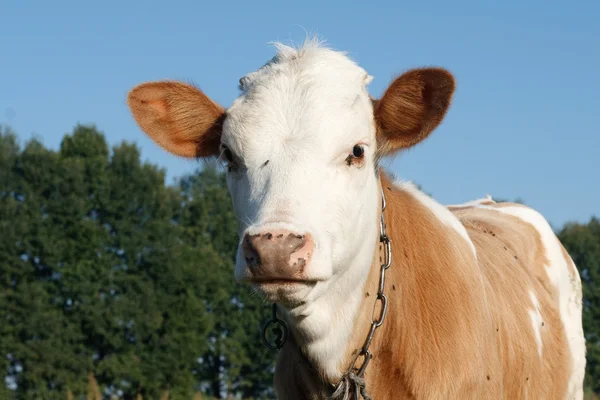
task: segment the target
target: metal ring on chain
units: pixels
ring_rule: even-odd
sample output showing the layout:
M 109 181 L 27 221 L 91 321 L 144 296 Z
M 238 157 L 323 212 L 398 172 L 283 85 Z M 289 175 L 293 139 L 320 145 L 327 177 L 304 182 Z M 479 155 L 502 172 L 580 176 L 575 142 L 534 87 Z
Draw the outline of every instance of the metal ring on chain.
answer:
M 262 339 L 265 346 L 273 350 L 280 350 L 283 346 L 287 339 L 288 334 L 288 330 L 287 326 L 283 320 L 277 318 L 276 311 L 276 304 L 273 304 L 273 310 L 272 317 L 264 326 L 262 332 Z M 276 337 L 273 342 L 269 342 L 268 333 L 267 333 L 270 328 L 271 334 Z

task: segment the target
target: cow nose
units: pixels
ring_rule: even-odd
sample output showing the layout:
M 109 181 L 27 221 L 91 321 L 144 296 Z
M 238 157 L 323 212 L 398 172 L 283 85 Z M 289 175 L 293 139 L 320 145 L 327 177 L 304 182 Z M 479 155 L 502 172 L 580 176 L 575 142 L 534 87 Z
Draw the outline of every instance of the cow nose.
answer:
M 243 253 L 247 264 L 255 278 L 272 279 L 286 279 L 301 278 L 305 267 L 308 262 L 314 247 L 314 243 L 310 235 L 301 235 L 285 230 L 272 230 L 267 232 L 252 235 L 246 234 L 243 243 Z

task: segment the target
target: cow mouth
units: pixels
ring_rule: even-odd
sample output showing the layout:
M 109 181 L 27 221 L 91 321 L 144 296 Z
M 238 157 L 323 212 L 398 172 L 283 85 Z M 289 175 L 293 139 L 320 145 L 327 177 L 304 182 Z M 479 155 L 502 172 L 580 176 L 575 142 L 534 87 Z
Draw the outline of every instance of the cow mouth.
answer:
M 276 277 L 272 278 L 263 277 L 259 278 L 253 278 L 249 280 L 250 283 L 257 286 L 277 286 L 298 285 L 303 284 L 307 285 L 316 283 L 316 281 L 314 280 L 305 279 L 285 278 Z
M 256 277 L 248 280 L 248 283 L 261 292 L 269 297 L 274 295 L 285 297 L 290 295 L 294 296 L 304 292 L 314 286 L 319 281 L 308 279 L 274 277 L 270 278 L 266 277 Z
M 285 307 L 291 308 L 303 304 L 307 294 L 318 281 L 317 280 L 301 279 L 274 277 L 272 278 L 262 277 L 249 279 L 248 283 L 268 301 L 274 303 L 279 303 Z

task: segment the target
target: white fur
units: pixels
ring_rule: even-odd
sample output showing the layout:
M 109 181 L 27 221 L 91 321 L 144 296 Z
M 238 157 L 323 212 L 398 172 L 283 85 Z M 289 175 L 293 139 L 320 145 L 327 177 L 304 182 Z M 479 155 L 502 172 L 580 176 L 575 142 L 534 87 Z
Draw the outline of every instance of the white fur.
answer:
M 483 204 L 489 203 L 494 201 L 490 195 L 486 195 L 485 198 L 479 199 L 474 200 L 459 204 L 448 205 L 447 207 L 450 208 L 465 208 L 476 207 Z
M 279 53 L 265 66 L 241 79 L 241 95 L 228 110 L 224 126 L 222 141 L 237 157 L 238 168 L 228 173 L 228 184 L 239 223 L 240 236 L 282 227 L 300 234 L 310 233 L 315 241 L 315 249 L 304 271 L 307 276 L 319 281 L 313 287 L 306 286 L 284 293 L 264 293 L 269 299 L 285 306 L 285 314 L 310 359 L 319 364 L 332 379 L 340 378 L 342 368 L 340 364 L 362 296 L 358 287 L 364 286 L 378 236 L 379 182 L 374 171 L 375 131 L 372 104 L 366 86 L 371 79 L 366 72 L 343 54 L 328 49 L 315 42 L 308 42 L 300 50 L 278 44 Z M 345 160 L 358 142 L 365 144 L 366 164 L 360 168 L 346 165 Z M 248 276 L 246 263 L 237 251 L 236 278 L 242 282 Z
M 404 181 L 397 182 L 393 185 L 410 193 L 428 209 L 429 209 L 438 220 L 447 226 L 451 228 L 463 238 L 467 242 L 476 258 L 477 254 L 476 249 L 465 227 L 451 211 L 421 191 L 412 182 Z
M 543 321 L 540 310 L 540 305 L 538 300 L 534 293 L 531 291 L 529 292 L 533 307 L 529 312 L 532 322 L 532 326 L 535 337 L 537 343 L 539 356 L 542 357 L 543 349 L 542 333 L 541 329 L 541 325 Z
M 585 373 L 586 357 L 585 339 L 583 334 L 582 321 L 582 304 L 581 300 L 582 292 L 580 276 L 577 272 L 571 270 L 569 262 L 563 255 L 560 243 L 545 218 L 538 212 L 530 208 L 519 206 L 496 208 L 483 205 L 479 207 L 493 210 L 517 217 L 530 224 L 537 229 L 540 234 L 549 262 L 545 269 L 551 282 L 558 288 L 561 319 L 566 331 L 573 362 L 573 372 L 569 385 L 570 398 L 582 399 L 583 394 L 583 378 Z
M 364 292 L 357 289 L 363 287 L 368 275 L 365 271 L 365 265 L 369 266 L 376 240 L 366 240 L 367 245 L 361 247 L 355 262 L 348 265 L 344 273 L 323 284 L 326 292 L 322 294 L 318 292 L 309 298 L 305 305 L 293 308 L 287 312 L 288 319 L 294 322 L 294 329 L 302 331 L 307 355 L 322 366 L 327 376 L 334 382 L 341 378 L 341 374 L 349 366 L 341 364 L 350 335 L 355 330 L 354 323 L 361 302 L 364 298 Z

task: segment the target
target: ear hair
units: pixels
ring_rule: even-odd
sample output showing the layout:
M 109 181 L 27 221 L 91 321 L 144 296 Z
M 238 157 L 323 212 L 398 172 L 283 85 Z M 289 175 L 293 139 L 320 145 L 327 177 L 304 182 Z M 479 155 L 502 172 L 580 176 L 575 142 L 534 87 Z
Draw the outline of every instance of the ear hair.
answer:
M 373 100 L 373 104 L 378 133 L 377 137 L 379 144 L 378 152 L 383 155 L 389 154 L 399 150 L 411 147 L 424 140 L 442 121 L 450 105 L 455 88 L 455 82 L 453 77 L 448 71 L 438 68 L 425 68 L 409 70 L 393 81 L 380 100 Z
M 172 81 L 160 81 L 141 84 L 132 89 L 128 96 L 127 102 L 134 118 L 142 130 L 159 145 L 171 153 L 180 156 L 189 158 L 214 156 L 218 153 L 223 122 L 225 118 L 225 110 L 197 88 L 189 84 Z

